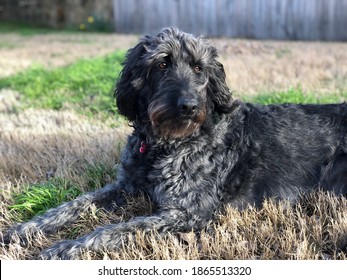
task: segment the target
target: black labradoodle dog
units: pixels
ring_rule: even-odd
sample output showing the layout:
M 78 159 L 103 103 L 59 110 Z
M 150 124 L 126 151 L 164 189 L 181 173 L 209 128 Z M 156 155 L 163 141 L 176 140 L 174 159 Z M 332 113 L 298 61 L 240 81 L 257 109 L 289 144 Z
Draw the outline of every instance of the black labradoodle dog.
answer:
M 156 36 L 146 36 L 133 48 L 128 51 L 122 72 L 115 91 L 119 112 L 128 118 L 134 129 L 124 150 L 116 182 L 94 192 L 83 195 L 25 223 L 15 225 L 5 236 L 5 243 L 13 241 L 13 235 L 18 234 L 23 241 L 38 232 L 51 233 L 76 220 L 80 214 L 89 210 L 91 206 L 113 208 L 124 206 L 126 202 L 125 195 L 137 195 L 141 192 L 147 193 L 156 206 L 155 214 L 148 216 L 134 218 L 127 222 L 103 226 L 80 238 L 60 242 L 42 252 L 41 259 L 77 259 L 82 248 L 97 251 L 102 249 L 115 250 L 132 234 L 138 229 L 164 232 L 182 232 L 202 229 L 225 204 L 241 209 L 250 204 L 260 208 L 265 197 L 295 201 L 299 194 L 318 189 L 343 194 L 347 193 L 347 105 L 295 105 L 291 104 L 263 106 L 243 103 L 233 99 L 226 83 L 222 64 L 218 62 L 216 49 L 205 40 L 169 27 Z

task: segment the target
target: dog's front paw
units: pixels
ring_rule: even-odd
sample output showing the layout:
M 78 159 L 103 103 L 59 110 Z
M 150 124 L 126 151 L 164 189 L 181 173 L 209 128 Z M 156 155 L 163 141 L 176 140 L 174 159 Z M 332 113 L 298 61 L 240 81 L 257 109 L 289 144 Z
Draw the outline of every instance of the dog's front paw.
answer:
M 5 246 L 7 246 L 11 244 L 18 244 L 22 247 L 27 247 L 33 243 L 37 243 L 37 238 L 43 237 L 44 235 L 42 231 L 39 228 L 37 223 L 32 221 L 21 223 L 15 225 L 10 228 L 4 233 L 2 237 L 0 235 L 0 242 Z
M 81 254 L 82 247 L 77 241 L 71 240 L 68 240 L 57 243 L 51 247 L 41 252 L 39 258 L 45 260 L 72 260 L 79 259 L 79 258 Z
M 4 234 L 0 240 L 1 245 L 5 247 L 9 247 L 10 244 L 18 244 L 22 247 L 28 247 L 29 243 L 29 235 L 24 233 L 21 233 L 15 230 L 15 229 L 11 229 L 4 233 Z
M 4 233 L 0 240 L 1 244 L 1 246 L 8 247 L 10 244 L 11 243 L 13 242 L 13 238 L 11 237 L 14 235 L 9 232 L 5 232 L 7 233 Z

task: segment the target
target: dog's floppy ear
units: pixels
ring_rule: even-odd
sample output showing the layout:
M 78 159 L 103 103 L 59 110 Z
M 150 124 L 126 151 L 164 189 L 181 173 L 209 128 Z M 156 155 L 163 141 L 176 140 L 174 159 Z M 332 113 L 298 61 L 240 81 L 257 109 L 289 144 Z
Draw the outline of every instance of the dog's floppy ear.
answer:
M 212 67 L 211 72 L 212 73 L 209 78 L 208 93 L 214 104 L 214 110 L 220 113 L 227 113 L 231 112 L 234 108 L 234 104 L 231 93 L 226 83 L 226 76 L 223 65 L 216 60 Z
M 142 104 L 144 97 L 140 95 L 144 88 L 146 75 L 146 68 L 144 64 L 144 56 L 146 52 L 146 44 L 148 44 L 150 39 L 149 36 L 142 40 L 133 48 L 128 50 L 125 59 L 123 63 L 123 68 L 118 79 L 114 93 L 116 98 L 117 105 L 119 113 L 127 117 L 131 121 L 136 121 L 140 117 L 137 113 L 141 112 L 140 107 Z

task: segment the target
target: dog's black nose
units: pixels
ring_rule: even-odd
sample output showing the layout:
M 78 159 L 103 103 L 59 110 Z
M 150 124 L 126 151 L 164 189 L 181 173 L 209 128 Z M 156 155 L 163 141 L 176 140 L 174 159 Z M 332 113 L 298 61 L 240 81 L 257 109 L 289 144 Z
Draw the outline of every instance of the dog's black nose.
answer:
M 178 107 L 180 111 L 181 114 L 185 116 L 190 116 L 194 114 L 196 112 L 198 104 L 197 100 L 195 98 L 181 97 L 178 101 Z

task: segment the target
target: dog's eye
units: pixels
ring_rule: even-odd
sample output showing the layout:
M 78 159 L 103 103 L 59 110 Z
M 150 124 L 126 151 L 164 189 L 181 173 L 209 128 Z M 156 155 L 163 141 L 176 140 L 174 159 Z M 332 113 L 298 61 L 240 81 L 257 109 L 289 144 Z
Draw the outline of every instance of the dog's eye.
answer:
M 198 65 L 195 65 L 193 68 L 194 72 L 196 73 L 200 73 L 202 71 L 202 67 Z
M 162 62 L 158 64 L 158 68 L 162 70 L 163 70 L 167 69 L 168 65 L 167 63 L 163 62 Z

